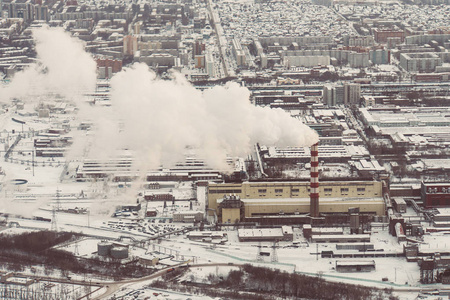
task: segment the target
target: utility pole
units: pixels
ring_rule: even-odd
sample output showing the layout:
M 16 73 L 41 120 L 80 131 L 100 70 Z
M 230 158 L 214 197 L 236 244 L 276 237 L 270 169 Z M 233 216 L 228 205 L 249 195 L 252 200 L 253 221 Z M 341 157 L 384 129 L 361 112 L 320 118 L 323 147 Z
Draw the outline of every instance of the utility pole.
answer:
M 262 262 L 263 260 L 262 256 L 261 255 L 261 248 L 262 250 L 261 242 L 259 242 L 257 250 L 257 254 L 256 259 L 258 262 Z
M 272 250 L 272 256 L 271 261 L 274 262 L 278 262 L 278 258 L 276 248 L 277 250 L 278 245 L 278 241 L 276 239 L 273 243 Z
M 57 211 L 59 211 L 63 208 L 61 208 L 60 197 L 60 191 L 62 191 L 57 188 L 56 193 L 56 207 Z
M 33 178 L 35 175 L 35 167 L 34 169 L 35 163 L 35 148 L 33 144 L 32 157 L 32 168 Z
M 79 255 L 79 251 L 78 240 L 75 242 L 75 246 L 74 253 L 75 255 Z
M 51 230 L 56 232 L 57 230 L 57 226 L 56 213 L 56 209 L 54 205 L 52 211 L 51 229 Z

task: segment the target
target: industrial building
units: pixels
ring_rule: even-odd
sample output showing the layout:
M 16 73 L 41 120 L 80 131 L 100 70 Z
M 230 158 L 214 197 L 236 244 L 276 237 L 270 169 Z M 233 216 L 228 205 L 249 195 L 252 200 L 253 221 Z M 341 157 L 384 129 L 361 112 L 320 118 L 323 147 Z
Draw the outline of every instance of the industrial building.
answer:
M 446 107 L 405 107 L 399 108 L 384 107 L 375 109 L 365 108 L 359 108 L 362 116 L 362 121 L 368 126 L 379 126 L 383 131 L 385 127 L 403 127 L 405 131 L 413 127 L 418 127 L 422 128 L 421 132 L 424 132 L 423 128 L 428 129 L 427 127 L 441 127 L 450 126 L 450 118 L 448 114 L 450 109 Z
M 434 208 L 433 211 L 434 211 L 432 215 L 433 223 L 434 226 L 437 227 L 449 227 L 450 225 L 450 212 L 449 208 Z
M 227 233 L 222 232 L 202 231 L 192 231 L 187 233 L 187 238 L 192 241 L 200 241 L 204 242 L 221 243 L 226 242 L 228 239 Z
M 424 206 L 428 208 L 435 207 L 450 207 L 450 182 L 421 182 L 421 195 Z
M 318 243 L 361 243 L 370 242 L 370 234 L 351 234 L 347 235 L 317 235 L 311 236 L 311 242 Z
M 253 241 L 293 241 L 293 232 L 292 227 L 288 226 L 283 226 L 280 228 L 264 228 L 242 229 L 238 229 L 238 237 L 240 242 Z
M 208 187 L 208 208 L 212 211 L 216 211 L 222 222 L 234 222 L 241 214 L 240 220 L 258 217 L 280 216 L 306 214 L 310 212 L 310 182 L 254 182 L 232 183 L 210 183 Z M 318 189 L 320 197 L 319 208 L 320 213 L 334 214 L 347 213 L 350 208 L 359 207 L 362 214 L 379 215 L 385 215 L 385 205 L 382 196 L 382 183 L 378 181 L 330 181 L 321 183 Z M 238 198 L 240 204 L 233 207 L 224 209 L 220 204 L 227 199 L 230 193 Z
M 341 162 L 344 163 L 350 160 L 357 160 L 365 158 L 370 158 L 370 153 L 364 146 L 358 145 L 320 145 L 319 150 L 321 154 L 320 162 L 329 163 L 337 163 Z M 262 152 L 262 159 L 267 163 L 275 162 L 278 160 L 291 163 L 308 163 L 310 158 L 311 153 L 308 147 L 288 147 L 284 148 L 276 147 L 269 147 L 266 151 Z M 314 125 L 309 127 L 315 127 Z
M 195 211 L 179 211 L 181 212 L 177 212 L 173 213 L 173 221 L 176 222 L 199 222 L 203 220 L 203 212 Z
M 78 166 L 76 170 L 77 177 L 77 181 L 82 181 L 94 178 L 102 178 L 113 177 L 113 181 L 130 181 L 137 177 L 137 172 L 132 171 L 132 167 L 133 159 L 129 156 L 124 156 L 120 157 L 107 160 L 95 159 L 84 159 L 83 163 Z
M 374 260 L 366 261 L 344 260 L 337 260 L 335 265 L 337 273 L 338 272 L 367 272 L 374 271 L 375 269 L 375 262 Z

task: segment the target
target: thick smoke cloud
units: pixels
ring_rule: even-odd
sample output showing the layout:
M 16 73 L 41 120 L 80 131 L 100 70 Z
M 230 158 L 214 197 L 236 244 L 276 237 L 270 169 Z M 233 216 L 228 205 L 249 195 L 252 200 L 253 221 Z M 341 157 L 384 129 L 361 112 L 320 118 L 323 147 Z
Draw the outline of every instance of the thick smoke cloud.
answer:
M 18 98 L 24 101 L 37 101 L 42 100 L 39 96 L 44 96 L 50 93 L 56 93 L 70 100 L 78 101 L 85 92 L 94 90 L 96 82 L 96 64 L 91 55 L 84 51 L 83 43 L 79 39 L 73 38 L 61 28 L 55 28 L 44 27 L 33 30 L 33 37 L 36 44 L 36 48 L 38 63 L 33 64 L 24 70 L 15 74 L 10 84 L 0 91 L 2 100 Z
M 250 153 L 254 144 L 259 142 L 265 145 L 296 146 L 309 146 L 318 141 L 317 133 L 282 110 L 258 107 L 251 104 L 249 100 L 250 92 L 234 82 L 224 87 L 217 86 L 202 93 L 187 82 L 181 74 L 174 73 L 174 80 L 161 80 L 143 64 L 136 64 L 114 76 L 111 81 L 114 118 L 122 121 L 120 138 L 111 134 L 112 125 L 108 122 L 103 131 L 105 133 L 109 130 L 108 144 L 119 142 L 124 147 L 135 150 L 143 163 L 155 168 L 161 164 L 170 164 L 180 160 L 188 147 L 194 147 L 211 167 L 224 168 L 226 155 L 241 156 Z
M 59 94 L 69 100 L 74 100 L 79 104 L 80 112 L 79 117 L 86 120 L 92 120 L 98 128 L 89 156 L 103 158 L 116 155 L 118 149 L 130 149 L 136 155 L 139 169 L 152 168 L 162 165 L 168 166 L 183 159 L 184 154 L 191 146 L 212 167 L 225 169 L 225 156 L 242 156 L 251 152 L 254 144 L 258 142 L 265 145 L 294 146 L 309 146 L 318 140 L 317 134 L 307 126 L 280 109 L 263 108 L 252 105 L 249 100 L 250 92 L 234 82 L 224 87 L 218 86 L 203 92 L 196 89 L 180 74 L 173 73 L 174 80 L 160 80 L 145 64 L 136 64 L 115 75 L 111 80 L 113 108 L 82 107 L 84 93 L 95 90 L 96 78 L 96 66 L 92 56 L 84 51 L 82 42 L 72 37 L 60 28 L 43 27 L 34 31 L 33 36 L 35 40 L 38 62 L 23 71 L 16 74 L 10 84 L 0 90 L 0 100 L 16 98 L 26 101 L 36 102 L 46 99 L 49 93 Z M 87 144 L 82 144 L 79 152 L 85 156 L 87 152 L 82 150 Z

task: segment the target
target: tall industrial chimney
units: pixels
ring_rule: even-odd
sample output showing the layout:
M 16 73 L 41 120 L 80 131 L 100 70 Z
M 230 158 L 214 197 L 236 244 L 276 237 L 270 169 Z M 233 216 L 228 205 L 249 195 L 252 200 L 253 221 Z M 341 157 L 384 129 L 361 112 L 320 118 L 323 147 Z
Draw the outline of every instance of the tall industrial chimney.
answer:
M 319 172 L 318 167 L 319 163 L 318 158 L 318 143 L 311 146 L 311 155 L 310 188 L 310 216 L 314 218 L 319 216 Z

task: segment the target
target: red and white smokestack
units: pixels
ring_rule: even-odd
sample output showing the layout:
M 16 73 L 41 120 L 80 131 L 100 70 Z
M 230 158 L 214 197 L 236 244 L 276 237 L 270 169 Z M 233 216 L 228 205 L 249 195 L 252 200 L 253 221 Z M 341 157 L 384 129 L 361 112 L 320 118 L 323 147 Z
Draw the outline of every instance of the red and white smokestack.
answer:
M 310 217 L 319 217 L 319 172 L 318 165 L 319 167 L 318 154 L 318 142 L 317 144 L 312 145 L 310 150 L 311 152 L 311 166 L 310 177 L 311 175 L 310 182 Z

